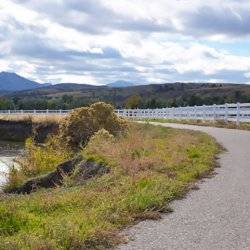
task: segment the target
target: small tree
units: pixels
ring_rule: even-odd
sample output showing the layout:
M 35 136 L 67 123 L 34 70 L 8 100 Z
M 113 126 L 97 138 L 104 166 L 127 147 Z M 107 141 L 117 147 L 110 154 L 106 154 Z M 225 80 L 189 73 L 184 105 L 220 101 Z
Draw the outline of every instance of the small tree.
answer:
M 11 100 L 6 98 L 0 97 L 0 109 L 12 109 L 14 108 L 14 104 Z

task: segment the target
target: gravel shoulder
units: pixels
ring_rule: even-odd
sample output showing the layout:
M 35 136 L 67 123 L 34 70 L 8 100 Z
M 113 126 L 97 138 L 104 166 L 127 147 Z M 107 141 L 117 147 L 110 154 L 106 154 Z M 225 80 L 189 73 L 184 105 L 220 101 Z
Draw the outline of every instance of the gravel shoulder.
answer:
M 173 124 L 167 124 L 152 122 L 152 124 L 170 127 L 203 131 L 214 137 L 218 142 L 224 146 L 227 151 L 220 155 L 219 163 L 221 167 L 216 169 L 216 174 L 213 178 L 200 181 L 199 185 L 200 189 L 189 193 L 185 199 L 179 200 L 172 202 L 171 206 L 175 212 L 164 215 L 163 219 L 159 221 L 144 221 L 125 231 L 131 239 L 127 245 L 121 245 L 118 249 L 123 250 L 172 249 L 194 249 L 211 250 L 224 249 L 228 250 L 233 249 L 250 249 L 250 131 L 243 131 L 239 130 L 196 126 L 191 125 Z

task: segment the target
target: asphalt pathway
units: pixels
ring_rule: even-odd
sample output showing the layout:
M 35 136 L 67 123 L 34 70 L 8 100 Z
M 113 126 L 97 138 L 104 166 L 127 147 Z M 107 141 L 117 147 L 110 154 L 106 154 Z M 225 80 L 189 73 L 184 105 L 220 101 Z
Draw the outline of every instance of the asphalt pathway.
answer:
M 220 250 L 218 249 L 235 250 L 250 249 L 250 131 L 245 131 L 188 125 L 155 123 L 153 124 L 177 128 L 197 130 L 205 132 L 212 136 L 228 150 L 220 155 L 219 163 L 221 167 L 216 169 L 217 174 L 213 178 L 202 181 L 199 184 L 200 189 L 190 192 L 185 199 L 174 201 L 171 205 L 175 212 L 164 215 L 162 220 L 158 221 L 144 221 L 129 229 L 125 232 L 132 238 L 127 245 L 121 245 L 118 249 L 123 250 L 127 250 L 178 249 L 182 250 L 185 249 Z

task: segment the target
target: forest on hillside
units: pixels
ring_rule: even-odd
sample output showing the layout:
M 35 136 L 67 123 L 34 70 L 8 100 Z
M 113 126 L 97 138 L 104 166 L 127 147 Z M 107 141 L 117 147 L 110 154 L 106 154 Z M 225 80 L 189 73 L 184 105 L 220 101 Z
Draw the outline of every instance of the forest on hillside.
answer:
M 87 88 L 85 87 L 72 88 L 72 86 L 63 87 L 61 86 L 44 88 L 36 90 L 23 91 L 19 92 L 11 93 L 0 96 L 0 109 L 25 109 L 71 109 L 79 107 L 86 106 L 98 101 L 104 101 L 113 105 L 117 108 L 152 108 L 173 107 L 184 106 L 205 105 L 229 103 L 242 102 L 250 102 L 250 85 L 222 84 L 212 84 L 176 83 L 172 84 L 148 85 L 124 88 L 92 87 Z

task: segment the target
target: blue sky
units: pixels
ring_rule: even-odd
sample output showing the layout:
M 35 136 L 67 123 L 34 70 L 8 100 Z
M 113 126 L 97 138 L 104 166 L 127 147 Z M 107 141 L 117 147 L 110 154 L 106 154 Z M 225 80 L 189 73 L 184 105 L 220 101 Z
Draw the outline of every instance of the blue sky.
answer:
M 197 0 L 136 0 L 130 1 L 122 0 L 0 0 L 0 71 L 11 71 L 40 82 L 50 82 L 54 83 L 67 82 L 98 84 L 103 84 L 122 79 L 138 83 L 159 83 L 180 81 L 189 82 L 225 82 L 250 83 L 250 0 L 215 0 L 211 1 Z

